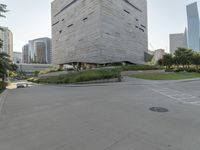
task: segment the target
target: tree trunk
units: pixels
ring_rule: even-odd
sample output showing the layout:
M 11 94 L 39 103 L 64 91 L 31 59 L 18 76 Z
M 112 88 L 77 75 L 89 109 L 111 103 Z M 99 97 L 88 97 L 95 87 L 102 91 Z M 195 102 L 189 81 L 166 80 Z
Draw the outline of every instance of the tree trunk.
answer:
M 199 65 L 196 65 L 196 71 L 197 73 L 199 69 Z
M 177 70 L 179 70 L 179 65 L 177 65 Z
M 188 63 L 188 69 L 190 69 L 190 65 Z
M 4 89 L 6 88 L 5 83 L 5 74 L 2 74 L 2 79 L 1 88 Z

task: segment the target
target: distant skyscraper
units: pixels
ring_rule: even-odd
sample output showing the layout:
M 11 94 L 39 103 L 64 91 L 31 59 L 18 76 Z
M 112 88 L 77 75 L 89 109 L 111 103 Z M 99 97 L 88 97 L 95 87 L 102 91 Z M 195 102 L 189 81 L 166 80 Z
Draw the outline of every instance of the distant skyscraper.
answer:
M 49 38 L 40 38 L 38 39 L 30 40 L 27 45 L 26 44 L 23 48 L 23 62 L 26 63 L 32 63 L 47 64 L 51 64 L 52 60 L 52 52 L 51 39 Z
M 170 34 L 170 38 L 169 36 L 170 40 L 170 53 L 173 54 L 174 54 L 174 53 L 179 47 L 183 48 L 187 48 L 187 37 L 186 32 L 184 33 Z
M 13 60 L 13 35 L 11 31 L 6 27 L 0 27 L 1 28 L 0 33 L 0 38 L 3 42 L 3 45 L 1 49 L 0 47 L 0 52 L 2 52 L 6 53 L 10 56 L 10 60 Z
M 13 52 L 13 62 L 16 63 L 22 63 L 22 53 L 20 52 Z
M 29 63 L 29 53 L 28 44 L 27 44 L 23 46 L 22 51 L 22 62 L 25 63 Z
M 187 13 L 188 29 L 188 48 L 192 49 L 196 51 L 200 51 L 200 21 L 199 19 L 198 6 L 196 1 L 195 3 L 193 3 L 189 5 L 187 5 Z

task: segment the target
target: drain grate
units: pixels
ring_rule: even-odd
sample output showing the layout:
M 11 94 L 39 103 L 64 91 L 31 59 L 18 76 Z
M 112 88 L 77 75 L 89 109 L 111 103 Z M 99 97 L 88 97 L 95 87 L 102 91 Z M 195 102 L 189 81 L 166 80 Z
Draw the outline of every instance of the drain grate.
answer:
M 166 108 L 158 107 L 151 107 L 150 110 L 154 112 L 160 112 L 161 113 L 168 112 L 170 111 Z

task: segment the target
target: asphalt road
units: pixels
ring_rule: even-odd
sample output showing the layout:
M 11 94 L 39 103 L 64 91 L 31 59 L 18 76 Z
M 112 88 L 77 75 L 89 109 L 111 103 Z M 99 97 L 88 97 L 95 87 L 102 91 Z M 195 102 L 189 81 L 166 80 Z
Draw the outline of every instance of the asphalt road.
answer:
M 72 86 L 36 86 L 24 89 L 17 89 L 9 90 L 7 97 L 1 109 L 0 120 L 0 150 L 199 150 L 200 144 L 200 80 L 179 82 L 172 81 L 162 82 L 155 82 L 133 79 L 128 82 L 89 86 L 91 85 Z M 153 112 L 148 109 L 152 107 L 163 107 L 169 109 L 169 112 L 163 113 Z

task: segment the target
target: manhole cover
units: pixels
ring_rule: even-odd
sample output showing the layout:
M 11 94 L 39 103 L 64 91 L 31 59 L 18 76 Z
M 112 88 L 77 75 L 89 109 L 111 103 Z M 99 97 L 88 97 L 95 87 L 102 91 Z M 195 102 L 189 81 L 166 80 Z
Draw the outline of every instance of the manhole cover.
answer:
M 165 108 L 159 107 L 153 107 L 149 109 L 154 112 L 161 112 L 162 113 L 170 111 L 169 110 Z

